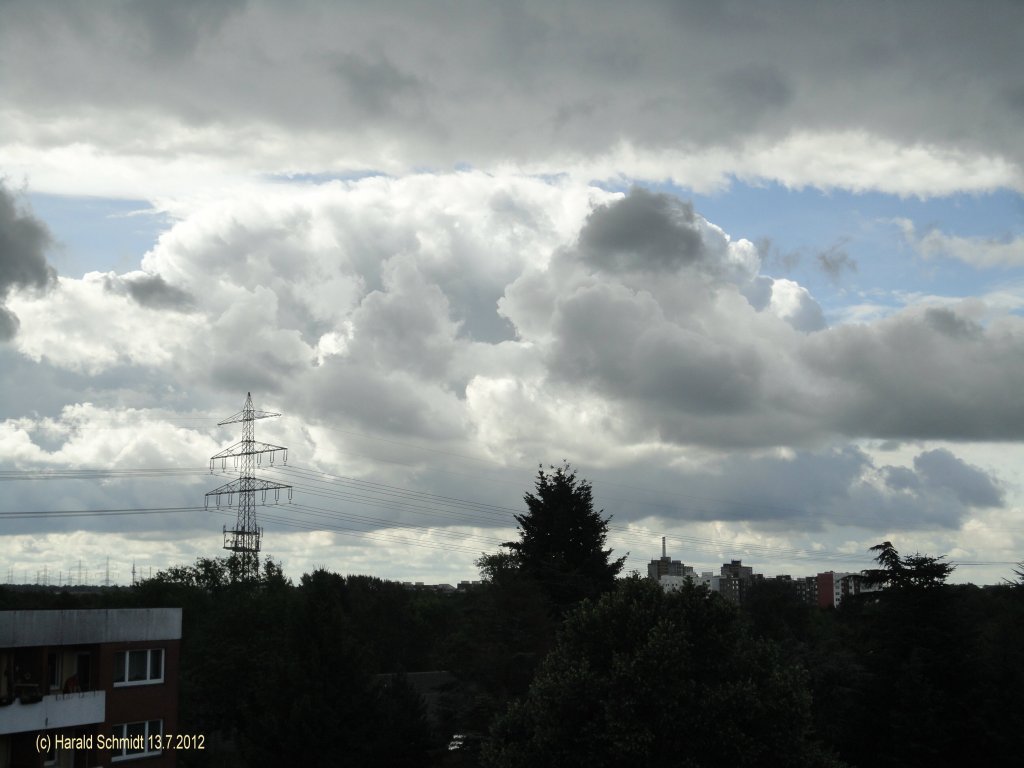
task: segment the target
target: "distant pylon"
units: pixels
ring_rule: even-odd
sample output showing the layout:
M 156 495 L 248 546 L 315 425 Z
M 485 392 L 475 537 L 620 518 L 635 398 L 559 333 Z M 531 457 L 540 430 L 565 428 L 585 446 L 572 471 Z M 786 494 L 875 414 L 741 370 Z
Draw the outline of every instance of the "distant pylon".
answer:
M 292 486 L 255 478 L 255 466 L 264 454 L 268 454 L 272 465 L 278 452 L 282 453 L 282 464 L 287 462 L 287 448 L 254 441 L 254 420 L 271 417 L 281 414 L 254 410 L 250 392 L 247 397 L 242 411 L 220 422 L 218 426 L 236 423 L 243 424 L 242 440 L 210 458 L 210 471 L 214 473 L 215 463 L 220 460 L 222 469 L 226 468 L 228 458 L 232 458 L 239 469 L 239 478 L 205 494 L 207 509 L 211 496 L 215 497 L 216 507 L 221 506 L 221 497 L 227 496 L 226 506 L 233 506 L 234 497 L 238 497 L 236 524 L 233 529 L 223 528 L 224 549 L 237 553 L 240 559 L 241 575 L 243 579 L 255 579 L 258 575 L 258 554 L 261 548 L 262 528 L 256 525 L 255 512 L 257 490 L 262 493 L 261 502 L 265 503 L 268 490 L 274 491 L 275 501 L 279 501 L 281 489 L 287 489 L 289 501 L 292 497 Z

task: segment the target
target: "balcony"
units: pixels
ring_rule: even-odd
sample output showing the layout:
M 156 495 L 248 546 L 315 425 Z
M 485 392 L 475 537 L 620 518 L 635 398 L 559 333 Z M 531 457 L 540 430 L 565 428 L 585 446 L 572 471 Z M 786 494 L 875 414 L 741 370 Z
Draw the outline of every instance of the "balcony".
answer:
M 51 729 L 69 727 L 103 722 L 105 718 L 105 690 L 75 693 L 47 695 L 32 703 L 24 703 L 19 699 L 0 707 L 0 735 L 27 732 L 39 732 Z M 29 701 L 33 697 L 25 696 Z

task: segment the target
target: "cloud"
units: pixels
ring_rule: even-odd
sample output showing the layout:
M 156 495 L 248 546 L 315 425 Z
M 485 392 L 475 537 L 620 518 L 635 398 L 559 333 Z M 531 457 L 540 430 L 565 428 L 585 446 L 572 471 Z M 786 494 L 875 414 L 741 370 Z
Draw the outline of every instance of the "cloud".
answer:
M 790 324 L 794 329 L 804 332 L 811 332 L 824 329 L 826 325 L 821 307 L 808 290 L 794 281 L 782 278 L 771 280 L 770 291 L 770 298 L 767 304 L 767 309 Z
M 18 205 L 15 195 L 0 180 L 0 341 L 8 341 L 14 337 L 20 325 L 18 317 L 3 305 L 3 301 L 14 288 L 45 290 L 53 284 L 56 278 L 56 271 L 47 262 L 46 251 L 52 244 L 52 236 L 44 223 Z
M 20 325 L 17 316 L 12 313 L 2 306 L 0 306 L 0 341 L 8 341 L 14 337 L 17 332 Z
M 896 439 L 1018 440 L 1024 428 L 1024 409 L 1012 394 L 1024 380 L 1024 369 L 1020 357 L 1024 340 L 1024 323 L 1008 316 L 984 328 L 950 308 L 908 309 L 868 326 L 843 326 L 809 337 L 799 356 L 829 393 L 830 423 L 846 434 Z
M 0 428 L 0 461 L 16 466 L 195 466 L 238 437 L 212 427 L 252 390 L 260 407 L 287 414 L 258 435 L 292 449 L 290 463 L 395 486 L 413 485 L 450 498 L 483 498 L 516 508 L 535 462 L 570 458 L 609 483 L 605 508 L 624 524 L 650 519 L 699 525 L 717 521 L 766 533 L 795 527 L 823 538 L 838 530 L 953 530 L 981 510 L 1004 507 L 1006 483 L 953 446 L 873 459 L 858 441 L 1014 440 L 1024 432 L 1024 413 L 1012 395 L 1024 381 L 1024 327 L 1014 316 L 963 303 L 909 307 L 865 324 L 826 326 L 812 292 L 795 280 L 767 275 L 753 243 L 731 237 L 681 199 L 639 189 L 622 196 L 574 182 L 468 172 L 277 187 L 207 203 L 177 222 L 143 258 L 140 270 L 60 278 L 49 293 L 15 289 L 9 300 L 23 327 L 0 364 L 14 372 L 1 395 L 17 416 Z M 52 480 L 49 508 L 151 506 L 155 486 L 124 479 L 88 487 Z M 396 503 L 369 507 L 370 528 L 397 520 L 441 525 L 426 512 Z M 158 485 L 161 498 L 192 505 L 210 488 L 199 480 Z M 634 492 L 615 492 L 614 482 L 647 489 L 663 500 L 652 506 Z M 200 535 L 210 521 L 197 515 L 182 522 Z M 172 524 L 141 519 L 131 524 L 140 532 Z M 152 291 L 141 301 L 129 289 L 138 283 Z M 30 504 L 30 490 L 8 502 Z
M 967 464 L 945 449 L 936 449 L 921 454 L 914 459 L 914 467 L 932 486 L 950 489 L 963 504 L 979 507 L 995 507 L 1002 506 L 1004 499 L 1004 493 L 998 482 L 982 470 Z
M 913 223 L 906 219 L 899 219 L 894 222 L 900 228 L 905 239 L 917 252 L 926 258 L 942 257 L 955 259 L 979 268 L 1011 267 L 1024 265 L 1024 236 L 996 238 L 970 237 L 962 237 L 943 233 L 936 229 L 930 229 L 919 236 Z
M 1024 410 L 1012 395 L 1024 382 L 1024 328 L 1018 318 L 972 303 L 909 307 L 857 325 L 826 326 L 821 308 L 805 285 L 761 273 L 757 247 L 745 240 L 734 240 L 681 199 L 640 189 L 619 196 L 566 180 L 554 182 L 476 172 L 278 188 L 209 204 L 175 225 L 143 260 L 142 271 L 62 279 L 48 295 L 11 294 L 8 305 L 23 321 L 16 348 L 27 358 L 88 378 L 129 371 L 182 389 L 261 390 L 288 397 L 307 389 L 305 414 L 333 413 L 368 430 L 376 417 L 360 404 L 370 397 L 380 413 L 407 414 L 387 423 L 387 432 L 458 442 L 484 429 L 497 447 L 510 444 L 484 412 L 513 414 L 525 396 L 584 402 L 612 430 L 594 446 L 638 445 L 653 441 L 712 450 L 745 450 L 783 445 L 810 449 L 836 439 L 929 440 L 1014 440 L 1024 433 Z M 540 408 L 539 417 L 556 421 L 534 428 L 570 436 L 573 420 Z M 407 403 L 419 403 L 430 418 L 414 418 Z
M 105 277 L 105 289 L 112 292 L 124 292 L 141 306 L 156 309 L 170 309 L 178 311 L 190 311 L 196 302 L 189 292 L 167 283 L 161 275 L 141 272 L 120 276 L 112 274 Z
M 580 233 L 579 244 L 585 259 L 597 267 L 611 271 L 673 271 L 685 266 L 690 266 L 704 258 L 704 242 L 691 204 L 669 195 L 652 193 L 640 188 L 634 188 L 625 198 L 609 205 L 600 207 L 589 216 Z
M 912 467 L 878 466 L 870 456 L 851 445 L 840 449 L 786 452 L 781 455 L 732 455 L 714 464 L 715 472 L 692 473 L 685 481 L 686 493 L 699 500 L 687 503 L 695 519 L 747 521 L 771 525 L 783 521 L 819 529 L 826 527 L 856 527 L 868 530 L 941 528 L 957 529 L 975 506 L 1002 506 L 1003 498 L 996 479 L 978 468 L 970 466 L 943 448 L 915 456 Z M 954 471 L 953 480 L 941 474 L 946 467 Z
M 842 276 L 844 271 L 857 272 L 857 263 L 842 247 L 844 243 L 840 242 L 817 254 L 816 259 L 819 266 L 833 282 L 838 282 Z
M 807 3 L 796 0 L 767 8 L 712 14 L 658 2 L 606 7 L 596 14 L 588 3 L 570 2 L 556 10 L 515 2 L 464 9 L 427 10 L 411 2 L 386 9 L 363 5 L 219 4 L 213 9 L 190 3 L 159 10 L 132 3 L 113 16 L 88 6 L 53 15 L 29 3 L 8 3 L 0 42 L 7 81 L 0 107 L 6 141 L 0 144 L 0 162 L 13 173 L 29 172 L 38 189 L 67 191 L 84 181 L 75 171 L 103 170 L 89 182 L 152 198 L 180 191 L 191 175 L 213 187 L 252 174 L 441 171 L 464 165 L 496 172 L 508 167 L 531 173 L 575 173 L 579 179 L 670 179 L 705 190 L 728 185 L 733 178 L 926 196 L 1009 187 L 1024 190 L 1019 124 L 1019 84 L 1004 62 L 1013 59 L 1023 12 L 1016 2 L 990 2 L 983 25 L 958 5 L 921 22 L 929 6 L 913 1 L 892 12 L 858 12 L 839 3 L 807 13 Z M 358 35 L 338 36 L 337 29 L 360 30 Z

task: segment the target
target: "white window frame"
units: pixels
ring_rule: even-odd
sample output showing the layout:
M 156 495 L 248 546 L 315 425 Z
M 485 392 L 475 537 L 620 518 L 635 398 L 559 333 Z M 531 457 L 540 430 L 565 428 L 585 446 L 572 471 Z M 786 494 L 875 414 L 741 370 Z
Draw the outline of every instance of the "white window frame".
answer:
M 113 725 L 113 734 L 114 738 L 128 738 L 128 726 L 142 724 L 144 736 L 144 752 L 127 753 L 125 747 L 119 753 L 111 749 L 111 762 L 119 762 L 150 757 L 161 755 L 163 750 L 149 750 L 150 737 L 163 735 L 163 719 L 158 719 L 143 721 L 137 721 Z M 151 732 L 150 723 L 158 723 L 158 732 Z
M 149 648 L 147 649 L 131 649 L 114 652 L 114 668 L 115 672 L 113 685 L 115 688 L 145 685 L 162 684 L 165 679 L 165 648 Z M 147 677 L 139 680 L 129 680 L 130 659 L 132 653 L 146 653 L 145 669 Z M 154 653 L 160 654 L 160 677 L 151 677 L 153 658 Z M 120 671 L 122 675 L 121 681 L 116 679 L 118 663 L 118 658 L 123 655 L 123 661 Z

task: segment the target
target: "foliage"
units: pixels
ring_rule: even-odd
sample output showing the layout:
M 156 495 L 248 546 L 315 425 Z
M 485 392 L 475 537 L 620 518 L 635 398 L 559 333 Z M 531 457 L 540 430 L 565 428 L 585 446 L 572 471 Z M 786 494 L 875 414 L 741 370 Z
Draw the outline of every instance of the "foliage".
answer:
M 591 483 L 578 479 L 575 471 L 567 463 L 549 473 L 539 469 L 534 492 L 525 494 L 524 498 L 528 511 L 516 516 L 520 540 L 503 544 L 509 552 L 483 556 L 477 563 L 486 579 L 497 580 L 510 572 L 522 574 L 541 584 L 556 606 L 564 608 L 588 597 L 595 597 L 611 589 L 626 558 L 611 559 L 612 549 L 604 549 L 610 518 L 605 519 L 600 511 L 594 511 Z
M 901 557 L 891 542 L 886 541 L 869 549 L 879 553 L 875 558 L 882 568 L 867 571 L 866 581 L 870 584 L 881 584 L 893 589 L 921 589 L 941 586 L 957 566 L 942 561 L 946 555 L 935 557 L 918 554 Z
M 854 659 L 860 671 L 853 679 L 852 694 L 859 699 L 861 710 L 850 714 L 845 728 L 835 730 L 831 740 L 843 757 L 854 763 L 879 767 L 993 765 L 1017 763 L 1024 733 L 1024 718 L 1012 700 L 1024 679 L 1024 653 L 1013 637 L 1024 629 L 1024 600 L 1012 600 L 1013 588 L 978 588 L 968 584 L 920 589 L 890 589 L 882 600 L 870 595 L 845 602 L 837 617 L 847 656 Z M 871 740 L 864 740 L 862 733 L 871 732 Z
M 1024 561 L 1022 561 L 1017 563 L 1017 568 L 1014 569 L 1014 573 L 1017 578 L 1012 581 L 1007 582 L 1013 584 L 1017 586 L 1024 586 Z
M 292 585 L 273 561 L 264 562 L 258 583 L 232 581 L 229 559 L 207 559 L 168 569 L 136 586 L 55 591 L 44 587 L 0 588 L 0 608 L 22 610 L 177 606 L 183 608 L 179 730 L 207 735 L 206 751 L 178 754 L 179 765 L 423 765 L 477 764 L 470 752 L 449 755 L 446 746 L 453 733 L 493 732 L 487 755 L 491 765 L 632 765 L 661 760 L 680 765 L 829 765 L 828 748 L 849 765 L 901 768 L 1016 764 L 1024 748 L 1024 711 L 1017 701 L 1024 682 L 1024 591 L 1011 584 L 983 588 L 942 583 L 953 566 L 926 556 L 902 557 L 888 542 L 875 549 L 881 574 L 892 589 L 846 597 L 840 609 L 824 611 L 800 604 L 787 584 L 767 580 L 753 584 L 741 609 L 693 586 L 668 596 L 638 576 L 618 581 L 612 592 L 561 611 L 547 583 L 534 576 L 511 549 L 491 557 L 485 585 L 452 595 L 410 589 L 378 578 L 313 571 Z M 409 682 L 415 672 L 449 670 L 459 681 L 441 693 L 435 719 L 425 720 L 424 701 Z
M 527 694 L 495 722 L 484 752 L 485 765 L 506 768 L 518 766 L 608 766 L 668 763 L 685 766 L 783 766 L 838 765 L 810 741 L 811 702 L 803 669 L 782 663 L 775 645 L 749 636 L 734 605 L 693 585 L 669 594 L 647 580 L 629 578 L 596 603 L 586 601 L 568 617 L 554 649 L 544 661 Z

